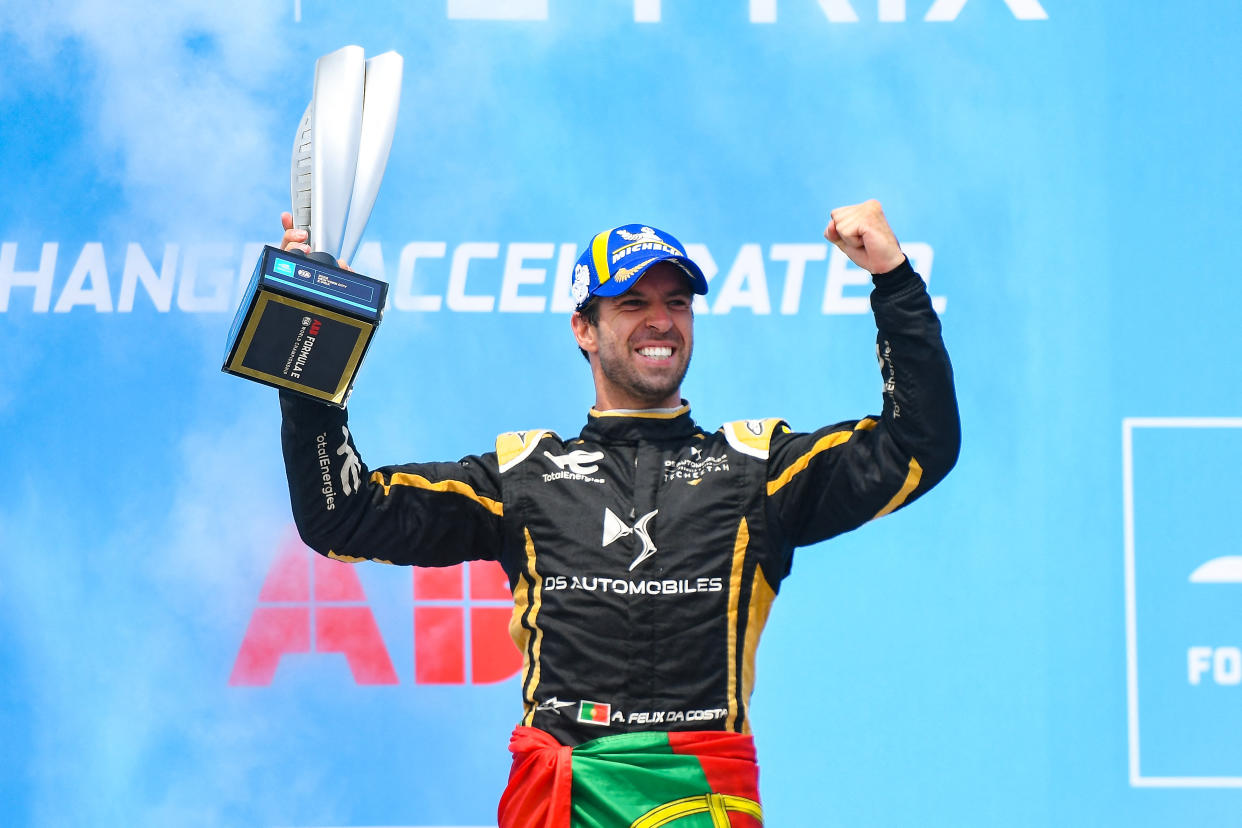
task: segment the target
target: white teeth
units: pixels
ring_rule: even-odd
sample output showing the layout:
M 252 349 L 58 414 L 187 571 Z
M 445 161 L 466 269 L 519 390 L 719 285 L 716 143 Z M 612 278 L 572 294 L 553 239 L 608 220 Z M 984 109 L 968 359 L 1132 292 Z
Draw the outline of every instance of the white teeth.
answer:
M 658 347 L 651 346 L 638 349 L 638 353 L 646 357 L 658 359 L 667 358 L 672 355 L 672 347 Z

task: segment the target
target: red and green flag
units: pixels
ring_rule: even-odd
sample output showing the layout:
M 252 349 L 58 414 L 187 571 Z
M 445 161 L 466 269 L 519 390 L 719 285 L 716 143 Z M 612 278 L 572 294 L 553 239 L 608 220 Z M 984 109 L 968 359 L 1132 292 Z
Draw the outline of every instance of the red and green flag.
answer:
M 588 723 L 604 725 L 608 725 L 610 718 L 610 705 L 605 703 L 586 701 L 585 700 L 580 702 L 578 721 Z
M 518 726 L 509 744 L 515 761 L 498 814 L 500 828 L 755 828 L 763 825 L 758 793 L 758 773 L 752 738 L 747 735 L 724 732 L 643 732 L 605 736 L 571 748 L 561 745 L 545 731 Z M 583 702 L 578 717 L 597 714 Z

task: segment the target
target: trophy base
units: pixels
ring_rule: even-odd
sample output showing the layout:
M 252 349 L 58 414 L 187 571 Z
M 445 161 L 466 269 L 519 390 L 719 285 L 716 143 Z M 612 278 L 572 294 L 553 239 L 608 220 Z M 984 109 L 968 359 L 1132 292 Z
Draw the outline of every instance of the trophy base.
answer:
M 361 363 L 382 316 L 388 286 L 385 282 L 347 271 L 328 263 L 329 255 L 313 259 L 266 245 L 237 312 L 228 338 L 222 371 L 287 390 L 339 407 L 345 406 Z

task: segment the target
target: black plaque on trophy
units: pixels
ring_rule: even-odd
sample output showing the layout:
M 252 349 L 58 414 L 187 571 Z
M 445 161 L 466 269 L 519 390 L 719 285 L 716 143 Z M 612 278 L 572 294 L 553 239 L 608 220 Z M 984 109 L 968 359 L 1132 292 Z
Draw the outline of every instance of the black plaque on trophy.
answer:
M 382 317 L 388 286 L 385 282 L 354 273 L 314 258 L 265 246 L 229 333 L 223 371 L 282 388 L 343 408 L 371 339 Z

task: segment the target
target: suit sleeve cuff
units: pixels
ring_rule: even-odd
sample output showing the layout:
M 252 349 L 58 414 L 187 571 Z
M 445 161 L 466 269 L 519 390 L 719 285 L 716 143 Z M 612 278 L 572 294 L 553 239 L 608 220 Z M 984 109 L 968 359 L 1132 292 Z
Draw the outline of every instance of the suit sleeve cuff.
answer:
M 916 273 L 907 256 L 902 263 L 892 270 L 881 274 L 872 274 L 872 279 L 874 286 L 875 292 L 887 295 L 899 292 L 917 280 L 921 281 L 921 277 Z
M 284 418 L 302 424 L 331 423 L 337 421 L 343 422 L 348 419 L 345 411 L 328 404 L 319 402 L 299 394 L 280 389 L 279 394 L 280 407 Z

